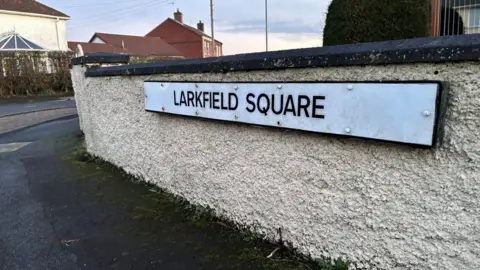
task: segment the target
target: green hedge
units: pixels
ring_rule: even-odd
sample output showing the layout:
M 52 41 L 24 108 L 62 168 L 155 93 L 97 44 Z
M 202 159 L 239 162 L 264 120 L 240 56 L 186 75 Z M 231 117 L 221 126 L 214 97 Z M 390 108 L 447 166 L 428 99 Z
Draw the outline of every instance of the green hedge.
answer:
M 0 98 L 19 96 L 40 95 L 46 95 L 70 92 L 73 90 L 70 74 L 69 63 L 73 55 L 71 52 L 0 52 Z
M 404 39 L 429 36 L 430 28 L 430 0 L 333 0 L 329 7 L 324 32 L 324 46 L 380 41 Z

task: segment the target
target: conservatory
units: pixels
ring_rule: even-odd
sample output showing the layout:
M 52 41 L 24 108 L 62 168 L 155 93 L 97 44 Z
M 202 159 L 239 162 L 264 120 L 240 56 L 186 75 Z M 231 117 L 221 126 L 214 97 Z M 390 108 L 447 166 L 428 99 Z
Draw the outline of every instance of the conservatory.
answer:
M 7 73 L 14 73 L 20 75 L 30 70 L 37 72 L 52 73 L 52 65 L 49 51 L 31 40 L 26 38 L 15 31 L 11 31 L 6 33 L 0 34 L 0 76 L 7 76 Z
M 9 32 L 0 36 L 0 52 L 7 51 L 46 51 L 46 50 L 37 44 L 15 32 Z

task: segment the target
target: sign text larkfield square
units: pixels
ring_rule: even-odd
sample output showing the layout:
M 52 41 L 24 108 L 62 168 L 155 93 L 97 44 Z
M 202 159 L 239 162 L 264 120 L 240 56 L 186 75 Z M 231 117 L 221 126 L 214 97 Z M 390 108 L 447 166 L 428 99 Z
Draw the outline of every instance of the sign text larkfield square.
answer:
M 182 82 L 147 82 L 145 84 L 145 110 L 151 111 L 222 120 L 332 134 L 343 135 L 427 146 L 433 146 L 440 88 L 437 83 L 313 83 L 305 82 L 283 83 L 204 83 Z

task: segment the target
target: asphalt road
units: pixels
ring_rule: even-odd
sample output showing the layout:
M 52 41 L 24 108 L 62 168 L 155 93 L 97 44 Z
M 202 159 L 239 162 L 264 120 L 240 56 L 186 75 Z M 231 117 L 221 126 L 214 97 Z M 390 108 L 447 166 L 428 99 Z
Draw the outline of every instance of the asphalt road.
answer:
M 61 99 L 56 99 L 48 101 L 31 103 L 17 103 L 2 105 L 0 105 L 0 117 L 7 115 L 24 113 L 36 111 L 52 109 L 59 108 L 75 108 L 76 104 L 74 99 L 68 98 L 63 98 Z
M 25 161 L 32 161 L 40 157 L 54 153 L 53 140 L 41 140 L 52 134 L 50 128 L 55 127 L 54 137 L 70 134 L 76 131 L 76 119 L 75 115 L 59 122 L 46 124 L 18 132 L 10 133 L 0 136 L 0 213 L 3 213 L 0 217 L 0 269 L 77 269 L 72 262 L 75 258 L 63 250 L 56 242 L 54 231 L 44 214 L 44 207 L 41 202 L 36 199 L 31 189 L 30 180 L 32 171 L 26 165 Z
M 179 269 L 318 269 L 310 262 L 297 262 L 284 251 L 278 250 L 272 258 L 266 258 L 277 246 L 251 237 L 245 237 L 228 225 L 198 215 L 197 210 L 188 208 L 150 186 L 130 181 L 124 174 L 107 164 L 84 161 L 83 155 L 74 154 L 82 141 L 82 135 L 78 125 L 78 117 L 74 115 L 20 130 L 0 135 L 0 270 L 47 269 L 69 270 L 74 269 Z

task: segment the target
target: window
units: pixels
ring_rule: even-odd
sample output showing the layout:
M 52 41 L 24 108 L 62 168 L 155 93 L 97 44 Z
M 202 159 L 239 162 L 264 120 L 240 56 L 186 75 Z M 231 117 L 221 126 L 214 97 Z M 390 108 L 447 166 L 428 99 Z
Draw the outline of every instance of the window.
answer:
M 469 27 L 480 27 L 480 8 L 471 8 L 469 11 Z
M 210 55 L 210 43 L 207 41 L 205 42 L 206 46 L 205 54 L 206 56 Z
M 203 47 L 204 52 L 204 56 L 221 56 L 222 54 L 221 50 L 222 50 L 220 45 L 215 45 L 215 49 L 212 53 L 212 48 L 213 48 L 210 40 L 204 40 Z

